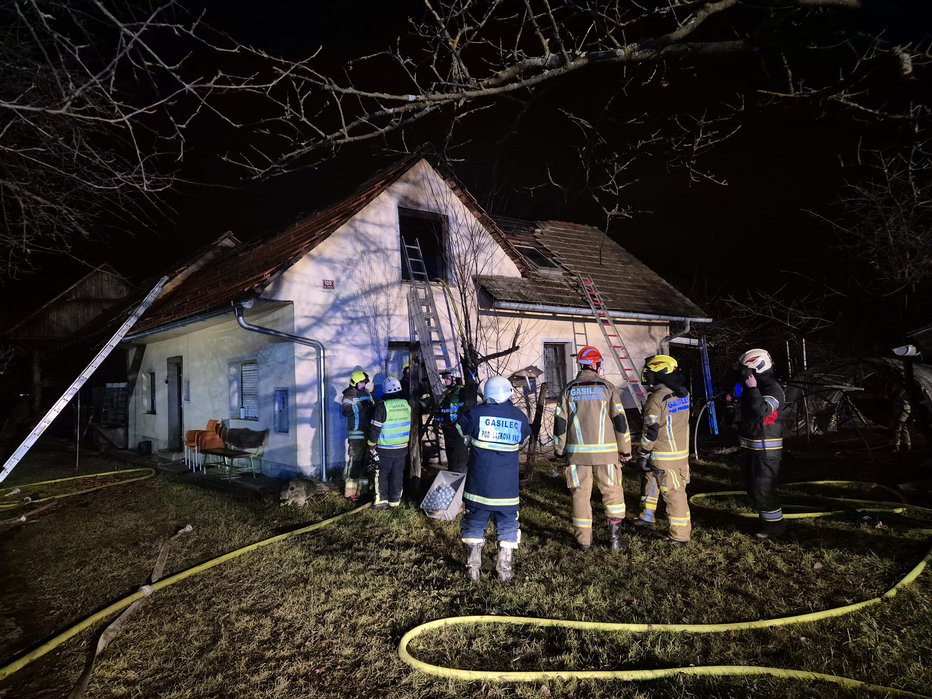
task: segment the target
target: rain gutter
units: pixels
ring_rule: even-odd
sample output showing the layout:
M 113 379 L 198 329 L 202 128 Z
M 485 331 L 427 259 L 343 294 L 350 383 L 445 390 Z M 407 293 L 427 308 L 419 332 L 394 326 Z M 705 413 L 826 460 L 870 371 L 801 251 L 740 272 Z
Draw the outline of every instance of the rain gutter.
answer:
M 504 310 L 586 316 L 592 316 L 591 311 L 580 307 L 560 306 L 502 301 L 493 301 L 492 308 Z M 703 317 L 692 317 L 619 311 L 608 311 L 609 318 L 643 320 L 672 321 L 703 323 L 711 323 L 713 318 Z
M 244 319 L 244 312 L 246 307 L 252 304 L 248 302 L 233 302 L 234 311 L 238 325 L 245 330 L 285 340 L 314 348 L 317 354 L 318 392 L 318 405 L 321 452 L 321 481 L 327 481 L 327 458 L 328 454 L 327 439 L 327 423 L 326 416 L 327 412 L 326 395 L 326 362 L 324 345 L 318 340 L 285 333 L 277 330 L 251 324 Z

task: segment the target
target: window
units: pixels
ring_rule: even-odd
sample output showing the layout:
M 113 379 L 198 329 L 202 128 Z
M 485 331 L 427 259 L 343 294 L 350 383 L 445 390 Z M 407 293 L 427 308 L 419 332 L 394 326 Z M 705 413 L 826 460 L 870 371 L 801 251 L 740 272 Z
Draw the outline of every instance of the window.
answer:
M 259 375 L 257 363 L 254 361 L 249 362 L 245 362 L 240 365 L 240 419 L 257 420 L 259 416 Z
M 147 412 L 150 414 L 156 414 L 156 383 L 155 372 L 147 372 L 147 383 L 146 381 L 147 389 Z
M 560 271 L 560 267 L 542 251 L 535 247 L 520 245 L 515 245 L 516 249 L 535 267 L 539 270 L 549 271 L 547 270 Z
M 289 433 L 289 411 L 288 388 L 277 388 L 274 390 L 273 413 L 273 425 L 275 433 Z
M 446 279 L 446 217 L 433 213 L 399 208 L 399 227 L 402 250 L 401 265 L 401 279 L 411 281 L 406 256 L 408 252 L 407 247 L 419 246 L 423 265 L 419 265 L 415 259 L 411 259 L 411 270 L 416 278 L 422 278 L 425 273 L 429 281 L 437 278 Z
M 402 376 L 404 366 L 409 363 L 411 353 L 410 349 L 412 344 L 408 341 L 389 341 L 386 362 L 386 376 L 391 376 L 400 379 Z
M 544 343 L 544 377 L 548 384 L 546 399 L 558 400 L 567 382 L 567 365 L 568 343 Z

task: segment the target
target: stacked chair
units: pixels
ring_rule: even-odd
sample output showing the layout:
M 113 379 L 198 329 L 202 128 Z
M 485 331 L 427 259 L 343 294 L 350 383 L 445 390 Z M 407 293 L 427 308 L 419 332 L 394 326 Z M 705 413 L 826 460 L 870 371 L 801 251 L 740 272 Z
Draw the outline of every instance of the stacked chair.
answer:
M 184 462 L 188 469 L 194 471 L 201 469 L 201 454 L 205 449 L 224 448 L 223 427 L 219 420 L 209 419 L 205 430 L 187 430 L 184 437 Z

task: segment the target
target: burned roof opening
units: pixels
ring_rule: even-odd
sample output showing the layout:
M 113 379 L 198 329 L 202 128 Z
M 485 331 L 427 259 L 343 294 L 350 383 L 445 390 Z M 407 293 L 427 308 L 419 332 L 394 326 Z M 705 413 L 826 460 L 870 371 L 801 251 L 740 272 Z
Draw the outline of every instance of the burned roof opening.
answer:
M 515 247 L 531 264 L 539 270 L 548 271 L 546 270 L 559 271 L 560 267 L 542 251 L 535 247 L 524 245 L 515 245 Z

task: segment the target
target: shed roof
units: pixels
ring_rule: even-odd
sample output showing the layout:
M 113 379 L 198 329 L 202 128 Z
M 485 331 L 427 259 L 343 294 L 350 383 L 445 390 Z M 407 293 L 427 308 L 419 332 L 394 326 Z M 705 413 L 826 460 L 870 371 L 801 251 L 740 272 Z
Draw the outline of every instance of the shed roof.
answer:
M 702 309 L 596 227 L 560 221 L 525 221 L 501 218 L 497 222 L 511 240 L 523 245 L 531 244 L 554 259 L 562 269 L 562 274 L 543 271 L 532 272 L 522 277 L 482 276 L 478 279 L 480 285 L 498 302 L 580 309 L 588 313 L 589 308 L 576 283 L 575 274 L 587 274 L 598 288 L 609 310 L 625 313 L 709 321 Z

